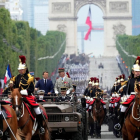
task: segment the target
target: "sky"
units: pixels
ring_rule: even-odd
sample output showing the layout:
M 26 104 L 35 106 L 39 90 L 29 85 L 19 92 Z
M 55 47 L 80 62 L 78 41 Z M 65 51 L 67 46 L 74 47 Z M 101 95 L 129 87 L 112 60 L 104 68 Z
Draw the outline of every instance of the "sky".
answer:
M 91 34 L 91 41 L 87 40 L 87 42 L 85 39 L 84 44 L 85 47 L 84 48 L 86 54 L 93 53 L 92 55 L 94 56 L 98 56 L 103 54 L 104 48 L 104 34 L 103 30 L 102 32 L 97 31 L 93 31 Z M 90 4 L 91 10 L 92 22 L 93 26 L 96 25 L 103 25 L 104 23 L 103 19 L 102 16 L 103 18 L 103 13 L 101 9 L 97 6 L 92 4 L 91 6 Z M 81 8 L 80 9 L 77 16 L 78 17 L 77 24 L 78 25 L 84 25 L 87 17 L 89 8 L 89 5 L 86 5 Z M 81 38 L 82 40 L 81 34 L 79 31 L 77 35 L 78 47 L 80 54 L 81 52 Z M 86 35 L 86 32 L 85 33 Z

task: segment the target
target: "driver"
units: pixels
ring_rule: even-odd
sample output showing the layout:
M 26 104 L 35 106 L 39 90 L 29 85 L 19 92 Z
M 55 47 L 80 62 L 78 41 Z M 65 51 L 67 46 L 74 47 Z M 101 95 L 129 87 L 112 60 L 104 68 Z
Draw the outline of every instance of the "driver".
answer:
M 66 102 L 70 101 L 71 97 L 67 96 L 66 91 L 67 93 L 67 89 L 68 88 L 64 87 L 59 88 L 61 89 L 61 96 L 58 97 L 58 102 L 59 102 L 68 101 Z

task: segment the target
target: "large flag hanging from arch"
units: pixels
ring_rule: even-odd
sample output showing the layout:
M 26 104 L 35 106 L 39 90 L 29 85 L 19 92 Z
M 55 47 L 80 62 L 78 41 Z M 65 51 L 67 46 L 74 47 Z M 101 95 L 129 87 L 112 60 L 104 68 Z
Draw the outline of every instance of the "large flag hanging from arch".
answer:
M 89 5 L 88 17 L 87 15 L 86 23 L 89 27 L 89 28 L 86 34 L 84 39 L 87 40 L 89 40 L 87 39 L 91 40 L 91 34 L 92 26 L 91 13 L 91 9 Z
M 9 79 L 10 81 L 10 79 L 12 76 L 10 68 L 10 65 L 8 64 L 5 75 L 4 80 L 5 85 Z

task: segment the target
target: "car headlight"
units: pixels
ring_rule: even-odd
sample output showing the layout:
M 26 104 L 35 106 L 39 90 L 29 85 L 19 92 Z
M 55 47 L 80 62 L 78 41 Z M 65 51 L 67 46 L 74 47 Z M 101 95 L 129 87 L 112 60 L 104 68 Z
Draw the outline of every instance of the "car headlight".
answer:
M 65 117 L 65 121 L 69 121 L 69 117 Z

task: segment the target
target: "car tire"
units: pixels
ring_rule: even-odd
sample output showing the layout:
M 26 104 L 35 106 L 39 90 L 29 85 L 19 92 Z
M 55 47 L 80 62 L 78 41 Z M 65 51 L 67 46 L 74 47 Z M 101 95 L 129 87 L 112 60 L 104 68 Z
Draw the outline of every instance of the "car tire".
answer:
M 83 131 L 82 130 L 83 140 L 88 140 L 88 129 L 87 124 L 88 126 L 87 118 L 86 107 L 82 107 L 82 105 L 78 105 L 77 108 L 77 112 L 81 113 L 82 115 Z
M 82 133 L 82 126 L 78 126 L 78 131 L 74 133 L 73 132 L 72 139 L 73 140 L 83 140 Z

